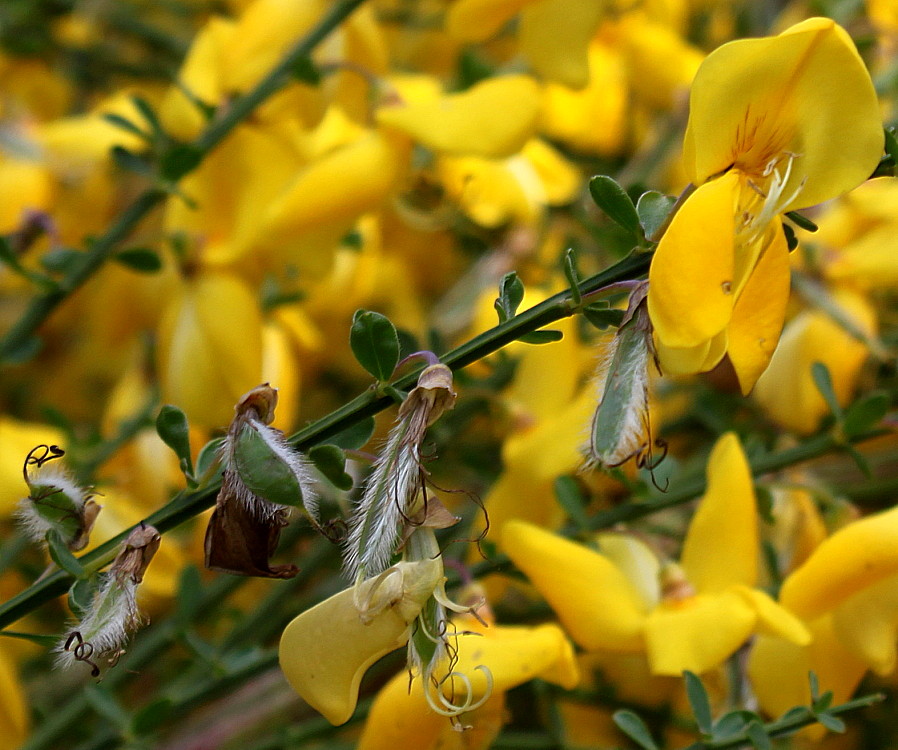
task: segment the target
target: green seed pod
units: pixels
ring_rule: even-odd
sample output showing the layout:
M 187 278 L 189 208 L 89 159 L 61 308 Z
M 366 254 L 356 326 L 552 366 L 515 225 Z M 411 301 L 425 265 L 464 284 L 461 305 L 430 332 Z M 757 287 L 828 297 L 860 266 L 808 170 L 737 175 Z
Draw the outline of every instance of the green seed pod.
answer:
M 244 424 L 234 440 L 232 468 L 249 491 L 255 495 L 272 503 L 297 507 L 304 507 L 303 483 L 309 481 L 308 472 L 297 453 L 286 446 L 282 436 L 275 430 L 255 420 L 250 420 Z

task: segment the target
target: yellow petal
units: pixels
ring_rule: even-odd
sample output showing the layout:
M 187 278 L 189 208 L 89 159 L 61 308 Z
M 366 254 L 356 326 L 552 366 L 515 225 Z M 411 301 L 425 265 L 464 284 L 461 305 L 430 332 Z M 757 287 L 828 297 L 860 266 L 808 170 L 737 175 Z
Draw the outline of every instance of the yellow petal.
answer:
M 664 603 L 649 614 L 645 624 L 645 636 L 651 672 L 661 675 L 679 675 L 685 670 L 701 673 L 719 666 L 740 647 L 754 630 L 757 617 L 754 608 L 734 591 L 718 595 L 700 595 L 678 602 Z
M 833 609 L 864 588 L 898 573 L 898 508 L 858 520 L 842 528 L 820 544 L 807 561 L 787 578 L 781 590 L 781 602 L 800 617 L 807 619 L 815 618 Z
M 813 18 L 794 26 L 778 36 L 729 42 L 711 53 L 701 65 L 693 83 L 690 102 L 690 116 L 684 143 L 684 158 L 690 179 L 697 184 L 732 165 L 750 175 L 760 175 L 771 160 L 789 153 L 797 155 L 783 194 L 790 195 L 807 178 L 798 196 L 781 210 L 814 205 L 851 189 L 870 176 L 883 150 L 882 124 L 876 95 L 869 75 L 848 34 L 830 19 Z
M 610 559 L 625 576 L 640 596 L 646 611 L 658 605 L 661 597 L 661 588 L 660 581 L 661 565 L 656 555 L 645 543 L 633 536 L 611 532 L 599 533 L 596 538 L 602 555 Z
M 734 202 L 738 184 L 738 176 L 730 173 L 698 188 L 679 209 L 655 251 L 649 274 L 648 309 L 657 337 L 665 346 L 687 348 L 702 345 L 728 326 L 734 303 Z
M 894 289 L 898 284 L 898 237 L 894 224 L 887 224 L 867 232 L 837 252 L 834 261 L 827 264 L 825 270 L 828 278 L 838 282 L 850 282 L 855 283 L 865 289 Z
M 681 564 L 689 581 L 699 593 L 719 593 L 736 584 L 753 586 L 757 579 L 758 538 L 756 514 L 756 503 L 751 472 L 738 438 L 734 433 L 727 433 L 718 440 L 709 458 L 707 472 L 707 489 L 690 524 L 683 548 Z
M 727 330 L 728 337 L 727 352 L 745 396 L 750 392 L 758 378 L 766 369 L 775 350 L 783 327 L 789 295 L 790 281 L 789 251 L 784 235 L 776 221 L 770 243 L 760 257 L 747 282 L 740 293 L 733 309 L 732 318 Z
M 540 77 L 555 81 L 574 89 L 585 87 L 589 80 L 588 47 L 605 10 L 606 0 L 542 0 L 523 9 L 518 32 L 521 50 L 533 69 Z
M 446 29 L 453 37 L 468 42 L 479 42 L 487 39 L 495 34 L 515 15 L 525 6 L 537 0 L 457 0 L 446 12 Z
M 845 647 L 880 675 L 887 675 L 893 672 L 898 659 L 898 575 L 896 574 L 862 589 L 840 604 L 833 612 L 834 633 Z
M 520 570 L 524 572 L 554 610 L 567 631 L 578 644 L 587 649 L 607 649 L 623 651 L 637 651 L 643 648 L 642 627 L 645 621 L 644 606 L 637 593 L 624 575 L 611 561 L 594 551 L 522 521 L 510 521 L 502 527 L 501 546 Z
M 348 589 L 320 603 L 292 620 L 282 635 L 279 648 L 280 665 L 290 685 L 305 701 L 334 725 L 344 724 L 353 714 L 358 698 L 358 687 L 365 672 L 378 659 L 405 644 L 408 639 L 408 623 L 394 607 L 387 607 L 366 624 L 362 624 L 355 602 L 356 591 Z
M 850 698 L 866 670 L 866 665 L 844 648 L 833 633 L 830 618 L 824 618 L 809 625 L 813 639 L 809 646 L 799 646 L 776 636 L 759 635 L 754 644 L 748 661 L 748 672 L 755 693 L 763 710 L 770 716 L 779 716 L 792 707 L 811 703 L 808 674 L 812 669 L 818 677 L 821 691 L 833 690 L 834 704 L 838 705 Z
M 723 358 L 726 352 L 728 340 L 727 331 L 724 330 L 694 347 L 684 348 L 666 346 L 663 342 L 656 338 L 656 351 L 663 373 L 667 375 L 683 375 L 709 371 L 715 367 Z
M 829 369 L 835 394 L 840 404 L 846 405 L 853 396 L 861 369 L 868 353 L 867 346 L 847 332 L 842 326 L 821 310 L 802 312 L 787 324 L 769 366 L 759 379 L 752 395 L 776 421 L 787 428 L 800 433 L 812 433 L 824 415 L 829 413 L 829 408 L 812 379 L 811 369 L 814 362 L 821 362 Z M 876 328 L 875 311 L 863 297 L 843 290 L 834 298 L 835 305 L 856 328 L 868 336 L 874 334 Z
M 0 711 L 0 750 L 17 750 L 23 746 L 27 738 L 30 721 L 28 707 L 14 663 L 6 651 L 0 651 L 0 697 L 2 697 L 2 711 Z
M 736 586 L 732 590 L 744 597 L 754 607 L 758 617 L 757 632 L 778 636 L 798 645 L 804 646 L 810 644 L 811 636 L 804 623 L 762 591 L 744 586 Z
M 233 275 L 209 272 L 186 283 L 181 293 L 172 300 L 160 325 L 157 357 L 163 402 L 176 404 L 184 410 L 192 424 L 207 426 L 221 426 L 228 423 L 233 414 L 233 407 L 244 393 L 259 384 L 261 376 L 261 319 L 256 298 L 243 282 Z
M 378 693 L 373 702 L 358 744 L 358 750 L 394 750 L 405 747 L 426 750 L 434 748 L 447 719 L 428 708 L 419 679 L 415 679 L 410 686 L 408 675 L 401 673 L 388 682 Z
M 288 433 L 295 427 L 299 409 L 300 379 L 300 368 L 290 335 L 283 326 L 275 322 L 268 322 L 263 327 L 262 371 L 261 380 L 269 383 L 278 390 L 278 406 L 272 426 Z
M 503 158 L 518 152 L 534 133 L 539 106 L 539 92 L 536 84 L 529 76 L 512 75 L 490 78 L 461 93 L 447 95 L 434 102 L 411 103 L 380 107 L 376 116 L 378 124 L 400 130 L 430 149 L 450 155 L 470 155 L 491 158 Z

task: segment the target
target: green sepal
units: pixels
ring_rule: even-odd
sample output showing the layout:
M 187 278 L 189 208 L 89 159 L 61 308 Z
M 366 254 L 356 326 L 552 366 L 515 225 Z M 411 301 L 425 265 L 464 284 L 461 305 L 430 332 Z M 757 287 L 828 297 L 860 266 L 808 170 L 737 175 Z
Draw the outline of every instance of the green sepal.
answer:
M 617 224 L 636 237 L 640 237 L 640 223 L 639 216 L 632 200 L 623 188 L 612 177 L 605 175 L 600 175 L 592 178 L 589 183 L 589 191 L 596 205 L 600 208 Z
M 314 447 L 308 453 L 308 457 L 322 475 L 336 487 L 341 490 L 348 491 L 353 488 L 353 479 L 345 470 L 346 457 L 344 451 L 336 445 L 327 444 Z
M 383 315 L 374 311 L 358 310 L 354 315 L 350 333 L 350 345 L 354 355 L 363 368 L 380 382 L 385 382 L 390 378 L 399 360 L 400 349 L 398 335 L 395 326 Z
M 258 430 L 250 424 L 245 424 L 236 437 L 233 451 L 234 457 L 234 469 L 245 486 L 254 494 L 272 503 L 297 507 L 303 507 L 303 494 L 299 478 L 284 458 L 269 444 Z
M 85 570 L 78 560 L 69 549 L 65 540 L 57 531 L 51 529 L 46 536 L 49 554 L 52 560 L 57 566 L 77 579 L 85 578 Z
M 647 240 L 655 242 L 659 239 L 657 235 L 667 222 L 671 211 L 676 203 L 676 199 L 656 191 L 647 191 L 641 195 L 637 202 L 636 209 L 642 229 Z

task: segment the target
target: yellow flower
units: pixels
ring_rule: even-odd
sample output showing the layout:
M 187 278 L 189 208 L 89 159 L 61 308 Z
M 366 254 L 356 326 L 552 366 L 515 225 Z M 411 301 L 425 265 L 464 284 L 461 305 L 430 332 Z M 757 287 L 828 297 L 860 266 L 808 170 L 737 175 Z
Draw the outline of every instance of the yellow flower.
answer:
M 854 395 L 861 369 L 868 356 L 868 347 L 822 310 L 809 310 L 801 313 L 788 323 L 769 367 L 758 380 L 753 396 L 778 423 L 789 429 L 805 434 L 814 432 L 822 417 L 829 413 L 829 408 L 813 380 L 812 367 L 815 362 L 822 362 L 829 370 L 835 395 L 840 404 L 845 406 Z M 846 290 L 834 296 L 834 303 L 859 332 L 867 336 L 875 336 L 876 328 L 875 311 L 863 297 Z
M 709 371 L 728 353 L 744 393 L 748 392 L 768 364 L 782 328 L 789 287 L 788 251 L 778 218 L 779 214 L 816 204 L 854 188 L 871 174 L 882 152 L 883 138 L 877 99 L 869 76 L 847 33 L 830 19 L 812 18 L 774 37 L 736 41 L 722 46 L 704 60 L 693 83 L 684 152 L 687 173 L 697 188 L 679 209 L 658 247 L 651 266 L 648 302 L 662 365 L 669 374 Z
M 732 655 L 753 632 L 774 632 L 791 641 L 806 645 L 809 637 L 803 625 L 756 586 L 758 548 L 757 511 L 750 471 L 736 435 L 726 434 L 717 442 L 708 462 L 708 488 L 688 529 L 680 564 L 662 565 L 645 545 L 633 538 L 615 535 L 600 536 L 598 552 L 517 520 L 504 525 L 501 545 L 551 605 L 574 640 L 587 650 L 605 649 L 622 652 L 646 652 L 653 674 L 676 675 L 687 669 L 698 673 L 710 670 Z
M 898 660 L 898 512 L 897 508 L 850 523 L 822 542 L 804 563 L 786 578 L 781 591 L 781 604 L 806 621 L 815 640 L 804 648 L 772 636 L 759 639 L 751 655 L 749 673 L 762 706 L 768 712 L 775 713 L 808 699 L 807 672 L 812 669 L 818 676 L 822 690 L 833 690 L 836 702 L 848 699 L 868 668 L 881 675 L 892 674 Z
M 532 627 L 483 626 L 472 618 L 463 618 L 455 622 L 457 655 L 451 671 L 478 676 L 470 681 L 473 691 L 468 697 L 474 704 L 484 699 L 487 682 L 478 672 L 477 667 L 486 667 L 491 675 L 492 692 L 482 705 L 461 717 L 468 730 L 460 734 L 458 727 L 439 714 L 429 711 L 420 677 L 414 679 L 410 687 L 407 673 L 400 673 L 381 689 L 372 706 L 358 746 L 360 750 L 389 750 L 399 747 L 412 747 L 418 750 L 435 750 L 439 748 L 475 749 L 488 748 L 503 724 L 504 692 L 537 677 L 571 690 L 577 685 L 579 674 L 572 647 L 559 627 L 550 624 Z M 443 689 L 449 691 L 451 679 Z M 455 684 L 456 691 L 466 689 Z

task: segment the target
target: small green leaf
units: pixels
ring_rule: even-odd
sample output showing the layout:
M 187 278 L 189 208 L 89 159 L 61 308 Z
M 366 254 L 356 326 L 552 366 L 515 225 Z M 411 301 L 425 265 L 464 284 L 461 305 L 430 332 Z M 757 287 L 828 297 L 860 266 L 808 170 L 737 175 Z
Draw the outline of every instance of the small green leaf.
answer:
M 67 274 L 83 258 L 85 254 L 81 251 L 70 248 L 64 248 L 60 247 L 49 251 L 40 257 L 40 262 L 44 268 L 53 273 Z
M 396 327 L 383 315 L 374 311 L 358 310 L 354 316 L 350 332 L 350 346 L 357 360 L 367 372 L 380 382 L 386 382 L 391 376 L 399 360 L 399 341 Z
M 141 114 L 154 133 L 157 135 L 163 134 L 163 129 L 156 113 L 148 102 L 140 96 L 132 95 L 130 98 L 136 108 Z
M 191 144 L 179 143 L 174 145 L 161 155 L 159 169 L 162 179 L 171 183 L 175 183 L 198 166 L 204 157 L 203 151 Z
M 370 440 L 375 428 L 375 421 L 373 417 L 368 417 L 350 426 L 331 438 L 332 443 L 345 450 L 355 450 L 361 448 Z
M 596 305 L 590 305 L 583 308 L 581 312 L 588 322 L 598 329 L 603 331 L 610 327 L 619 327 L 625 316 L 625 311 Z
M 131 248 L 118 253 L 113 257 L 116 261 L 133 270 L 144 273 L 154 273 L 159 271 L 162 267 L 162 262 L 160 257 L 154 250 L 147 248 Z
M 505 274 L 500 282 L 499 289 L 499 296 L 495 302 L 494 306 L 499 316 L 499 322 L 502 323 L 514 317 L 524 297 L 524 288 L 523 284 L 518 277 L 516 272 L 512 271 Z
M 346 459 L 343 450 L 336 445 L 330 444 L 315 446 L 308 453 L 309 458 L 318 470 L 337 488 L 344 491 L 350 491 L 353 486 L 353 478 L 345 472 Z
M 175 453 L 178 458 L 185 461 L 192 475 L 192 468 L 189 435 L 189 428 L 186 416 L 182 410 L 175 406 L 170 404 L 162 406 L 156 420 L 156 430 L 160 437 Z
M 619 710 L 614 713 L 612 718 L 615 724 L 621 731 L 645 750 L 659 750 L 647 727 L 641 718 L 633 712 L 628 710 Z
M 809 687 L 811 696 L 812 703 L 816 702 L 819 698 L 819 681 L 818 677 L 814 671 L 810 670 L 808 674 Z
M 102 118 L 111 124 L 125 131 L 146 139 L 148 138 L 148 134 L 139 127 L 129 120 L 115 113 L 103 113 Z
M 0 636 L 3 636 L 30 641 L 45 648 L 52 648 L 58 642 L 59 638 L 55 636 L 27 633 L 16 631 L 0 630 Z
M 784 713 L 777 721 L 777 723 L 788 724 L 797 723 L 812 717 L 812 713 L 808 707 L 804 706 L 795 706 Z
M 832 704 L 834 696 L 833 691 L 829 690 L 826 691 L 816 699 L 813 702 L 812 710 L 815 712 L 825 712 Z
M 702 682 L 698 676 L 688 670 L 683 673 L 686 685 L 687 696 L 699 730 L 706 735 L 711 734 L 713 723 L 709 698 Z
M 797 226 L 809 232 L 816 232 L 819 228 L 814 222 L 796 211 L 791 211 L 784 214 L 788 219 Z
M 846 726 L 842 720 L 827 712 L 822 712 L 816 715 L 817 721 L 827 729 L 832 732 L 839 733 L 844 733 Z
M 812 366 L 812 376 L 815 384 L 838 422 L 842 421 L 843 415 L 842 410 L 835 395 L 831 377 L 829 370 L 826 365 L 820 362 L 814 362 Z
M 138 155 L 119 145 L 112 147 L 110 154 L 113 161 L 121 169 L 146 177 L 152 177 L 152 172 L 151 167 L 147 161 Z
M 898 164 L 898 139 L 893 128 L 884 128 L 885 146 L 885 152 L 892 157 L 894 164 Z
M 78 560 L 68 548 L 60 535 L 55 530 L 51 530 L 47 534 L 46 538 L 48 546 L 48 551 L 52 560 L 58 567 L 77 579 L 82 579 L 85 575 L 85 570 Z
M 752 746 L 756 750 L 771 750 L 772 744 L 770 739 L 762 724 L 758 721 L 751 721 L 746 728 L 746 733 Z
M 728 712 L 719 718 L 713 725 L 711 735 L 714 741 L 724 742 L 733 738 L 745 732 L 748 723 L 752 721 L 759 721 L 759 717 L 752 712 L 744 710 L 734 710 Z
M 857 400 L 845 411 L 842 426 L 843 433 L 848 437 L 854 437 L 868 431 L 880 422 L 887 413 L 890 403 L 889 395 L 883 391 L 874 391 Z
M 319 86 L 321 82 L 321 75 L 310 56 L 300 56 L 292 65 L 290 71 L 292 76 L 302 83 L 312 86 Z
M 777 522 L 773 514 L 774 500 L 774 495 L 770 488 L 764 485 L 759 484 L 755 486 L 755 490 L 758 512 L 764 522 L 772 526 Z
M 856 449 L 853 445 L 848 444 L 840 447 L 851 456 L 858 468 L 864 475 L 868 479 L 872 479 L 873 475 L 870 465 L 866 457 Z
M 563 266 L 564 273 L 571 290 L 571 300 L 574 305 L 579 306 L 581 302 L 582 298 L 579 287 L 580 279 L 580 275 L 576 265 L 576 260 L 573 249 L 568 249 L 564 255 Z
M 592 178 L 589 183 L 589 190 L 594 201 L 610 218 L 627 231 L 635 236 L 640 237 L 640 221 L 637 210 L 628 194 L 614 179 L 606 175 L 600 175 Z
M 556 342 L 563 339 L 563 333 L 558 330 L 551 329 L 547 330 L 540 330 L 531 332 L 520 336 L 518 340 L 524 343 L 536 345 L 546 344 Z
M 783 223 L 782 225 L 783 232 L 786 239 L 788 252 L 791 252 L 797 248 L 799 244 L 799 241 L 793 228 L 787 224 Z
M 656 235 L 666 223 L 673 207 L 676 203 L 676 199 L 656 191 L 647 191 L 641 195 L 636 205 L 636 209 L 645 237 L 650 240 L 655 241 L 659 239 Z
M 585 501 L 579 485 L 573 477 L 567 476 L 559 476 L 554 483 L 554 492 L 560 506 L 564 509 L 568 516 L 581 530 L 589 530 L 589 520 L 585 510 Z

